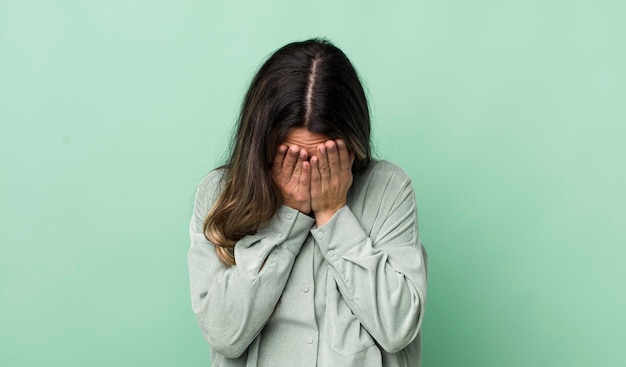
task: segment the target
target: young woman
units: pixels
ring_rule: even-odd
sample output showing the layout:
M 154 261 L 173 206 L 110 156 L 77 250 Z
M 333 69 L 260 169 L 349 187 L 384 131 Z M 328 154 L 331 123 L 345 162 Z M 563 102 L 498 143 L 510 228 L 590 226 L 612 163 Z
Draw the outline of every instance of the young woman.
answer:
M 427 280 L 427 254 L 419 238 L 416 203 L 410 179 L 402 169 L 387 161 L 373 159 L 370 154 L 370 119 L 367 101 L 357 73 L 344 53 L 327 40 L 314 39 L 288 44 L 276 51 L 261 67 L 254 78 L 244 100 L 229 160 L 225 165 L 207 174 L 198 185 L 190 228 L 191 245 L 188 254 L 192 307 L 201 330 L 211 348 L 211 366 L 419 366 L 421 359 L 421 327 L 425 311 Z

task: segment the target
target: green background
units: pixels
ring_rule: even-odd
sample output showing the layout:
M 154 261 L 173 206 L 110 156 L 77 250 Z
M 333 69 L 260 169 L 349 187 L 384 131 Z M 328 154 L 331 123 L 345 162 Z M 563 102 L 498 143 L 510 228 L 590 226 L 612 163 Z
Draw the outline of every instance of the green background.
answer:
M 286 43 L 324 35 L 345 51 L 360 73 L 370 99 L 377 156 L 400 164 L 413 178 L 418 204 L 421 237 L 429 253 L 429 295 L 423 333 L 423 366 L 621 366 L 626 360 L 625 336 L 626 184 L 626 22 L 626 1 L 275 1 L 271 2 L 153 1 L 0 1 L 0 366 L 209 366 L 209 351 L 191 312 L 187 273 L 188 226 L 196 183 L 221 161 L 243 95 L 256 69 L 270 53 Z

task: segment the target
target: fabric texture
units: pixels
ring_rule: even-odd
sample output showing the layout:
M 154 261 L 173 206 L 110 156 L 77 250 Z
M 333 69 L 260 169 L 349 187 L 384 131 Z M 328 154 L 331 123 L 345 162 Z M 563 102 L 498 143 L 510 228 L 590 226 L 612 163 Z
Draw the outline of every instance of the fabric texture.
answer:
M 227 268 L 218 259 L 214 247 L 203 235 L 203 221 L 220 191 L 221 170 L 210 171 L 198 184 L 193 213 L 189 228 L 191 241 L 188 256 L 192 308 L 200 328 L 210 347 L 212 367 L 231 366 L 298 366 L 419 367 L 421 363 L 422 339 L 421 327 L 424 319 L 427 287 L 427 253 L 419 238 L 416 201 L 410 178 L 399 166 L 387 161 L 372 161 L 368 168 L 355 174 L 348 196 L 348 202 L 325 224 L 318 228 L 312 217 L 282 205 L 271 220 L 254 234 L 241 238 L 234 250 L 237 265 Z

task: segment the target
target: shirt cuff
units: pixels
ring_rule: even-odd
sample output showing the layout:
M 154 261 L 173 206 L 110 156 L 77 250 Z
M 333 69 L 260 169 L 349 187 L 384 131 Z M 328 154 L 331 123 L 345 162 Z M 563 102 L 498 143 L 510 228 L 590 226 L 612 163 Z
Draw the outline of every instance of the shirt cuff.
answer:
M 295 255 L 299 252 L 309 231 L 316 220 L 297 210 L 287 206 L 281 205 L 272 219 L 268 222 L 266 226 L 257 231 L 257 235 L 275 237 L 282 248 L 291 252 Z
M 320 247 L 321 252 L 329 263 L 333 263 L 339 260 L 345 254 L 366 238 L 367 234 L 363 229 L 359 221 L 346 204 L 334 214 L 329 221 L 320 227 L 312 228 L 310 231 Z

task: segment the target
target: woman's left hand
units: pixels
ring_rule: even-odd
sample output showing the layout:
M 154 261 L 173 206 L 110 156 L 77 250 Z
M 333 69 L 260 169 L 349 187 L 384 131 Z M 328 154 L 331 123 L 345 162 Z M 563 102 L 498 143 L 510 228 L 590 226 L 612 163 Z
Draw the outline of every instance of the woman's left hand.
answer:
M 311 166 L 311 208 L 314 214 L 318 228 L 326 223 L 334 214 L 338 210 L 347 204 L 347 194 L 352 184 L 353 180 L 352 172 L 351 168 L 354 161 L 354 154 L 349 152 L 345 143 L 343 140 L 338 139 L 335 141 L 329 140 L 317 147 L 317 156 L 312 156 L 310 160 Z

